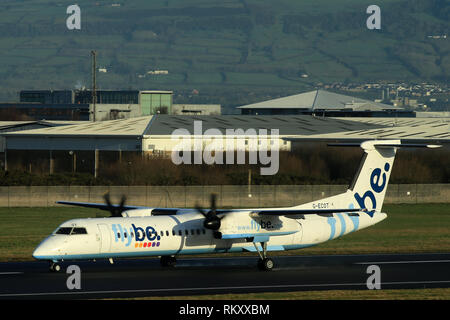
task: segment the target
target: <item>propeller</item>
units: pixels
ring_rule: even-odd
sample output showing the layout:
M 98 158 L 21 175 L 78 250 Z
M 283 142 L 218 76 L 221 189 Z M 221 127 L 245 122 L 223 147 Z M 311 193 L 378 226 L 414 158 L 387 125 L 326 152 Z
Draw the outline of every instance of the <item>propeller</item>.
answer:
M 203 224 L 205 228 L 210 229 L 216 231 L 220 228 L 221 224 L 221 219 L 224 217 L 218 217 L 216 211 L 216 194 L 211 194 L 210 201 L 210 210 L 206 211 L 198 206 L 197 204 L 196 206 L 196 210 L 202 214 L 205 218 L 204 222 Z
M 108 207 L 108 211 L 111 213 L 111 217 L 122 217 L 122 212 L 126 210 L 124 207 L 126 200 L 126 196 L 124 195 L 123 194 L 119 205 L 113 205 L 110 199 L 110 195 L 108 191 L 107 193 L 105 193 L 103 197 Z

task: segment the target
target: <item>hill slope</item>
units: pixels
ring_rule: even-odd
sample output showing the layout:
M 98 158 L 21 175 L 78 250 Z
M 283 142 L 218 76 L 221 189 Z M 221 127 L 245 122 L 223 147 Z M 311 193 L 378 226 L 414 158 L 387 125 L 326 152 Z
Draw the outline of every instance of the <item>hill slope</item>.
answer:
M 99 1 L 78 0 L 81 11 L 81 30 L 68 30 L 66 26 L 66 9 L 69 4 L 53 0 L 4 0 L 0 9 L 0 100 L 15 100 L 20 89 L 64 89 L 90 85 L 90 50 L 98 50 L 98 66 L 107 68 L 107 73 L 98 73 L 98 86 L 105 89 L 169 89 L 177 91 L 174 99 L 218 103 L 225 105 L 243 104 L 312 89 L 318 82 L 431 81 L 445 83 L 449 81 L 450 47 L 448 38 L 435 39 L 427 36 L 448 34 L 450 9 L 448 0 L 389 0 L 378 1 L 381 11 L 381 30 L 366 29 L 367 9 L 372 1 L 360 0 L 283 0 L 279 1 L 259 0 L 188 0 L 153 0 L 115 1 Z M 153 75 L 146 73 L 153 70 L 169 70 L 169 75 Z M 201 93 L 196 96 L 190 96 L 194 88 Z

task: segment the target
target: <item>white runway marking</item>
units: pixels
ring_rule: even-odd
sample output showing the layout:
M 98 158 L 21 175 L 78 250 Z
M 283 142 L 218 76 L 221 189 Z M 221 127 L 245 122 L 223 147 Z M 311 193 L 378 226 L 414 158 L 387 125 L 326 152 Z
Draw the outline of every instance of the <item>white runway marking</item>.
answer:
M 368 264 L 372 265 L 383 264 L 406 264 L 417 263 L 415 264 L 424 263 L 450 263 L 450 260 L 419 260 L 415 261 L 389 261 L 369 262 L 359 262 L 354 264 L 361 264 L 363 265 Z
M 7 294 L 0 294 L 0 297 L 9 297 L 32 296 L 70 295 L 77 294 L 105 294 L 128 293 L 146 293 L 193 291 L 227 290 L 246 289 L 262 289 L 285 288 L 294 288 L 317 287 L 323 287 L 358 286 L 362 286 L 366 287 L 366 283 L 343 283 L 341 284 L 311 284 L 289 285 L 247 286 L 226 287 L 192 288 L 171 288 L 151 289 L 129 290 L 94 291 L 73 291 L 61 292 L 29 293 Z M 450 283 L 450 279 L 449 281 L 422 281 L 400 282 L 382 282 L 380 286 L 387 285 L 413 285 L 436 284 Z
M 0 275 L 4 275 L 19 274 L 23 274 L 23 272 L 0 272 Z

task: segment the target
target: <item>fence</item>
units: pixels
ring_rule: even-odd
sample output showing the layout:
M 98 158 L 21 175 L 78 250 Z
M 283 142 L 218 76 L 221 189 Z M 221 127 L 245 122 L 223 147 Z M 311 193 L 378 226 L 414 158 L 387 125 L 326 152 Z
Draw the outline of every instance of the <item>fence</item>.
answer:
M 263 207 L 292 206 L 331 196 L 346 191 L 347 185 L 275 185 L 233 186 L 225 185 L 223 186 L 20 186 L 0 187 L 0 207 L 46 207 L 57 206 L 56 201 L 62 200 L 70 201 L 104 203 L 103 197 L 104 193 L 109 191 L 113 202 L 118 203 L 123 194 L 127 197 L 127 204 L 155 207 L 193 207 L 197 204 L 203 207 L 209 207 L 210 193 L 217 193 L 217 207 Z M 408 185 L 402 184 L 396 185 L 392 184 L 388 186 L 385 203 L 450 203 L 450 184 L 412 184 Z

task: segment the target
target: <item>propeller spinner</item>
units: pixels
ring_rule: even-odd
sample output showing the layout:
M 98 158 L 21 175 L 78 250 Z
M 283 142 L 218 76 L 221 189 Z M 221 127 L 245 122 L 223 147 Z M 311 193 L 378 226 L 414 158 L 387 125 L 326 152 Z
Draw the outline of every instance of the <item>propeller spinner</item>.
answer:
M 211 194 L 210 203 L 210 210 L 206 211 L 201 208 L 197 205 L 196 206 L 196 210 L 200 212 L 205 218 L 205 219 L 203 224 L 205 228 L 210 229 L 216 231 L 220 229 L 221 223 L 221 219 L 224 217 L 218 217 L 216 211 L 216 194 Z

